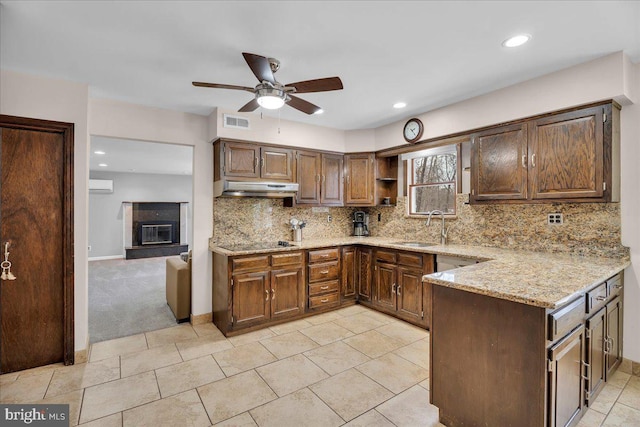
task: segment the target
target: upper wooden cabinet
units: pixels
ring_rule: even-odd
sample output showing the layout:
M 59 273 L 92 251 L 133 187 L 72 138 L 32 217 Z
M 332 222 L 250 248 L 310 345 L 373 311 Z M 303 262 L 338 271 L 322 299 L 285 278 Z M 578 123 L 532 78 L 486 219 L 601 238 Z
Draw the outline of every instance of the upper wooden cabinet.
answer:
M 374 153 L 363 153 L 361 154 L 349 154 L 344 156 L 345 168 L 345 205 L 354 206 L 375 206 L 375 157 Z
M 545 116 L 513 124 L 485 130 L 472 135 L 471 157 L 471 202 L 537 202 L 565 200 L 575 202 L 600 202 L 617 201 L 619 188 L 618 158 L 619 136 L 618 132 L 619 110 L 617 106 L 611 103 Z
M 343 155 L 308 151 L 296 151 L 297 176 L 297 180 L 299 187 L 296 199 L 296 204 L 306 204 L 339 206 L 343 205 Z
M 215 169 L 215 179 L 219 180 L 223 178 L 256 179 L 267 181 L 284 181 L 289 182 L 293 181 L 293 151 L 289 149 L 242 142 L 220 140 L 214 147 Z

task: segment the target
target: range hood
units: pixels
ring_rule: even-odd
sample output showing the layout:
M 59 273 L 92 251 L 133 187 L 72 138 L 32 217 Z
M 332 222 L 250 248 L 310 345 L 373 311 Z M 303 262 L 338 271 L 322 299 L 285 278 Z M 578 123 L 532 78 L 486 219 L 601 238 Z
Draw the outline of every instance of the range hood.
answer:
M 214 181 L 214 197 L 251 197 L 278 198 L 295 197 L 295 194 L 298 190 L 299 185 L 295 183 L 263 182 L 251 181 L 224 181 Z

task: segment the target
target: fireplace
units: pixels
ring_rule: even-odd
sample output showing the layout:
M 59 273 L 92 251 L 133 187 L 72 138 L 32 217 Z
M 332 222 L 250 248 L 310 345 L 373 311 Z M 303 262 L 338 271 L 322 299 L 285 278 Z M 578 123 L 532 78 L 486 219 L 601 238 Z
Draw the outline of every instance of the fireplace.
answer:
M 173 243 L 172 237 L 172 233 L 173 227 L 171 224 L 141 224 L 141 245 L 158 244 L 169 244 Z
M 124 236 L 124 250 L 126 259 L 140 258 L 173 255 L 188 251 L 187 238 L 187 209 L 188 203 L 182 202 L 123 202 Z

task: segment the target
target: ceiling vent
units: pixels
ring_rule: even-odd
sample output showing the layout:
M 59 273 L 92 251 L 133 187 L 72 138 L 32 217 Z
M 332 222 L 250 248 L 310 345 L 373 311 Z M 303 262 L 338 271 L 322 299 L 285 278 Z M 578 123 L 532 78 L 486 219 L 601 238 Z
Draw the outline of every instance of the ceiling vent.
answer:
M 227 128 L 243 129 L 246 130 L 250 128 L 248 119 L 243 117 L 225 114 L 223 115 L 224 121 L 224 127 Z
M 92 193 L 100 193 L 104 194 L 113 193 L 113 180 L 99 179 L 89 179 L 89 191 Z

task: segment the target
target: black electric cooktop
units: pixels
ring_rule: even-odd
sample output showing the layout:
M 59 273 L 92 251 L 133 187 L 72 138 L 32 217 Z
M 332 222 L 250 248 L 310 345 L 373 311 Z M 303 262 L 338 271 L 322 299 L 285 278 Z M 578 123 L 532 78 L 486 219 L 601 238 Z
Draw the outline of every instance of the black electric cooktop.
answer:
M 283 247 L 287 247 L 291 245 L 286 241 L 279 241 L 277 242 L 252 242 L 233 245 L 221 245 L 220 247 L 227 250 L 234 251 L 249 251 L 271 249 L 277 249 Z

